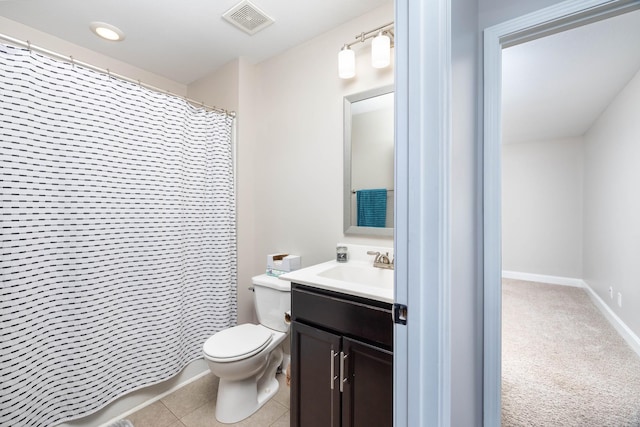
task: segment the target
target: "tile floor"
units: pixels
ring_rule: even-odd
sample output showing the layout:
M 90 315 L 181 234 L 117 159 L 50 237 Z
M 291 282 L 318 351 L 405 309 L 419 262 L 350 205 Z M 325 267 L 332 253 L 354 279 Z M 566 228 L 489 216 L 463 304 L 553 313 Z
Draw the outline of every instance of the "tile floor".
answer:
M 250 417 L 236 424 L 222 424 L 217 421 L 214 416 L 218 382 L 218 378 L 211 374 L 207 375 L 179 389 L 162 399 L 128 416 L 127 419 L 132 422 L 135 427 L 207 427 L 230 426 L 253 427 L 290 427 L 290 388 L 286 384 L 286 378 L 284 374 L 277 374 L 280 387 L 276 395 L 270 400 L 258 411 Z

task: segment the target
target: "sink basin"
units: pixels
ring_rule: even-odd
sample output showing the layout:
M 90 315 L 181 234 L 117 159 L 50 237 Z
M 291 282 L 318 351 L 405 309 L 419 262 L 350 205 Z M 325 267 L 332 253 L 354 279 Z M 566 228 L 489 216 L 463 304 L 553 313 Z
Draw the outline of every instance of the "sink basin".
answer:
M 394 301 L 394 270 L 373 267 L 373 262 L 357 260 L 350 260 L 346 263 L 341 263 L 333 260 L 324 263 L 318 264 L 281 275 L 280 278 L 294 283 L 361 297 L 390 303 Z
M 344 264 L 337 264 L 323 271 L 317 273 L 317 275 L 325 278 L 360 284 L 374 287 L 389 288 L 393 288 L 394 280 L 394 274 L 393 270 L 387 269 L 376 268 L 368 264 L 367 265 L 350 263 Z

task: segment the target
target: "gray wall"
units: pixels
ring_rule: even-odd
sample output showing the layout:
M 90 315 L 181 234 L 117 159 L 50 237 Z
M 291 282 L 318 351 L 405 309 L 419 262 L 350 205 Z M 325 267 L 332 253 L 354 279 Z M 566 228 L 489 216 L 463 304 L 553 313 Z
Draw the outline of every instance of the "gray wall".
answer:
M 583 160 L 583 138 L 569 138 L 565 139 L 511 144 L 505 142 L 502 148 L 502 216 L 503 270 L 572 278 L 582 278 Z
M 635 279 L 640 273 L 640 265 L 636 258 L 640 250 L 640 196 L 635 185 L 640 179 L 638 160 L 640 156 L 640 123 L 637 119 L 640 115 L 640 74 L 637 74 L 607 108 L 582 138 L 503 145 L 503 270 L 583 279 L 636 335 L 640 335 L 640 316 L 636 310 L 640 305 L 640 290 Z M 617 303 L 617 293 L 622 293 L 622 308 Z M 613 299 L 609 293 L 609 287 L 613 288 Z
M 640 337 L 640 261 L 640 191 L 638 186 L 640 181 L 640 78 L 639 72 L 609 106 L 585 136 L 585 159 L 584 280 L 610 307 L 636 335 Z M 622 308 L 616 302 L 618 291 L 622 294 Z M 608 287 L 613 286 L 614 298 L 609 298 Z

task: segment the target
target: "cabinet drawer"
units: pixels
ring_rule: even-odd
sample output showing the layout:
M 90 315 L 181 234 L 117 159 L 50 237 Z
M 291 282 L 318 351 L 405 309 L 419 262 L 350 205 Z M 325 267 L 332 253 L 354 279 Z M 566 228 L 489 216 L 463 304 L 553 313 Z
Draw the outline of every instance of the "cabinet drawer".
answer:
M 392 308 L 390 304 L 377 302 L 349 296 L 320 290 L 310 287 L 296 284 L 292 284 L 292 320 L 309 324 L 324 328 L 380 346 L 390 350 L 393 348 L 393 331 Z

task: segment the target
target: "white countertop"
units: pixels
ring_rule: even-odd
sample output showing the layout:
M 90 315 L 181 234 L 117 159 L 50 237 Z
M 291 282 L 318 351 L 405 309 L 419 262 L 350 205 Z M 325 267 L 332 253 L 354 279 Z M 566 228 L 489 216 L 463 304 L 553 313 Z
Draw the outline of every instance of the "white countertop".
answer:
M 389 303 L 394 303 L 394 270 L 374 268 L 371 261 L 351 260 L 345 263 L 339 263 L 334 260 L 290 272 L 279 276 L 280 279 L 286 280 L 296 283 L 351 295 Z

